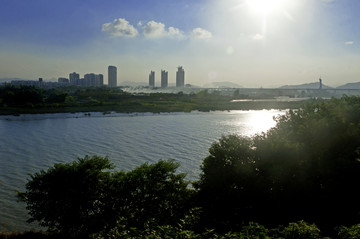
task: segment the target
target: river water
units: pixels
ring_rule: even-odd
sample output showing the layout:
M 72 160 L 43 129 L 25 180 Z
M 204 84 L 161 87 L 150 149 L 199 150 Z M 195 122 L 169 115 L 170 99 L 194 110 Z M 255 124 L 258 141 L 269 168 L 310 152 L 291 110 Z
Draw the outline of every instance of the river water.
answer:
M 196 180 L 200 172 L 201 161 L 208 155 L 208 150 L 212 143 L 219 139 L 222 135 L 235 134 L 250 136 L 267 130 L 275 125 L 274 117 L 286 111 L 268 110 L 260 111 L 226 111 L 179 113 L 163 113 L 159 114 L 145 113 L 122 114 L 114 113 L 105 115 L 101 113 L 51 114 L 13 116 L 0 116 L 0 231 L 22 231 L 37 228 L 36 224 L 26 224 L 27 215 L 25 205 L 16 201 L 16 190 L 22 191 L 29 177 L 28 173 L 34 173 L 42 169 L 46 169 L 56 163 L 70 162 L 86 155 L 94 155 L 107 156 L 117 166 L 117 170 L 131 170 L 145 162 L 153 163 L 161 159 L 176 159 L 181 165 L 178 171 L 187 173 L 187 179 Z

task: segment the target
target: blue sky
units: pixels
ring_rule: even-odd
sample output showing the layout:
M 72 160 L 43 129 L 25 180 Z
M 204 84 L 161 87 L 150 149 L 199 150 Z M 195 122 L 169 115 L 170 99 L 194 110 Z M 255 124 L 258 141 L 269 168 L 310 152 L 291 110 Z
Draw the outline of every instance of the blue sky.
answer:
M 360 10 L 360 1 L 355 0 L 171 0 L 40 0 L 0 0 L 0 78 L 15 77 L 30 79 L 67 77 L 70 72 L 76 71 L 81 75 L 92 72 L 104 74 L 106 83 L 108 65 L 118 66 L 118 81 L 147 82 L 149 71 L 154 70 L 156 75 L 156 83 L 160 84 L 160 69 L 169 71 L 169 83 L 175 82 L 176 66 L 183 65 L 186 75 L 186 83 L 202 86 L 211 82 L 230 81 L 245 87 L 270 87 L 288 84 L 299 84 L 317 81 L 321 74 L 325 84 L 333 86 L 360 81 L 360 18 L 357 14 Z

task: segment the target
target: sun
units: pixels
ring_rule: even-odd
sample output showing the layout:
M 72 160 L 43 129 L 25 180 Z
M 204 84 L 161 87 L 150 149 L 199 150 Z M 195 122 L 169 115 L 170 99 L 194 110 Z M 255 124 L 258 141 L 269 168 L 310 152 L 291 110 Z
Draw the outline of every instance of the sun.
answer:
M 286 0 L 247 0 L 246 3 L 253 12 L 264 15 L 267 15 L 283 9 L 284 5 Z

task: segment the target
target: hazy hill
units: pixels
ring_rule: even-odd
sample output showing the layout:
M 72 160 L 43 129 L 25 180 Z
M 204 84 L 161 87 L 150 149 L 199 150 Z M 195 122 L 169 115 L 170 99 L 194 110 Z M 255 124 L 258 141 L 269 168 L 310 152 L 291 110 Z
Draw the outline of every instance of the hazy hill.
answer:
M 287 89 L 319 89 L 320 85 L 319 82 L 312 82 L 314 83 L 309 83 L 298 85 L 286 85 L 278 88 Z M 324 89 L 332 89 L 332 87 L 327 86 L 323 84 L 322 87 Z
M 235 83 L 231 82 L 223 81 L 225 82 L 214 82 L 208 83 L 203 86 L 206 88 L 241 88 L 243 87 Z
M 357 83 L 348 83 L 344 85 L 338 86 L 337 89 L 360 89 L 360 82 L 355 82 Z

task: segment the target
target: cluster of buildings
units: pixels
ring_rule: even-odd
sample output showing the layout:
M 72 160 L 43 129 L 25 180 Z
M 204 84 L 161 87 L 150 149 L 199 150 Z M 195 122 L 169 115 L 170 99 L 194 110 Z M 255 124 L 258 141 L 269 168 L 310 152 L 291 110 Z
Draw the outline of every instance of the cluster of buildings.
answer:
M 74 72 L 69 74 L 69 79 L 65 78 L 58 78 L 58 83 L 63 84 L 68 84 L 77 86 L 90 87 L 96 87 L 103 86 L 104 84 L 103 79 L 103 75 L 101 74 L 97 74 L 91 73 L 85 74 L 83 78 L 80 78 L 80 76 L 78 73 Z
M 84 87 L 100 87 L 104 85 L 104 78 L 103 74 L 97 74 L 91 73 L 85 74 L 83 78 L 80 78 L 80 74 L 74 72 L 69 74 L 69 78 L 59 77 L 57 82 L 46 82 L 41 78 L 37 81 L 29 80 L 25 81 L 23 80 L 19 80 L 11 81 L 11 84 L 16 85 L 21 85 L 34 86 L 42 88 L 52 88 L 62 86 L 68 86 L 70 85 Z M 117 68 L 114 66 L 108 66 L 108 87 L 117 87 Z
M 57 82 L 43 81 L 42 77 L 41 79 L 40 77 L 38 81 L 30 80 L 15 80 L 11 81 L 11 84 L 20 86 L 21 85 L 29 86 L 33 86 L 41 88 L 53 88 L 57 87 L 73 85 L 73 86 L 88 87 L 99 87 L 104 85 L 104 78 L 102 74 L 97 74 L 91 73 L 85 74 L 83 78 L 82 77 L 81 79 L 79 74 L 75 72 L 69 74 L 69 78 L 59 77 Z M 115 85 L 116 87 L 116 83 L 115 81 Z
M 185 83 L 185 72 L 181 65 L 180 67 L 179 65 L 177 72 L 176 73 L 176 87 L 184 87 Z M 165 88 L 168 87 L 168 72 L 164 70 L 161 70 L 161 88 Z M 154 88 L 155 86 L 155 72 L 153 71 L 151 71 L 149 75 L 149 86 L 150 88 Z
M 37 81 L 28 81 L 18 80 L 10 82 L 14 85 L 24 85 L 35 86 L 43 88 L 52 88 L 60 86 L 66 86 L 70 85 L 84 87 L 100 87 L 104 85 L 104 78 L 103 74 L 96 74 L 92 73 L 84 74 L 83 78 L 80 77 L 80 74 L 74 72 L 69 74 L 69 78 L 59 77 L 57 82 L 44 82 L 42 78 Z M 113 66 L 108 66 L 108 87 L 117 87 L 117 67 Z M 185 83 L 185 73 L 183 67 L 179 65 L 176 75 L 176 87 L 184 87 Z M 161 88 L 165 88 L 168 87 L 168 72 L 164 70 L 161 70 Z M 151 71 L 149 75 L 149 87 L 154 89 L 155 85 L 155 72 Z
M 65 78 L 60 78 L 58 79 L 58 83 L 66 83 L 71 85 L 87 87 L 99 87 L 104 85 L 103 76 L 102 74 L 95 74 L 93 73 L 85 74 L 83 78 L 82 77 L 81 79 L 79 74 L 75 72 L 69 74 L 69 79 Z M 117 67 L 113 66 L 108 66 L 108 86 L 111 87 L 116 87 L 117 85 Z

